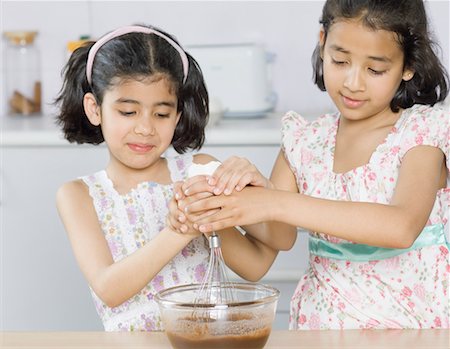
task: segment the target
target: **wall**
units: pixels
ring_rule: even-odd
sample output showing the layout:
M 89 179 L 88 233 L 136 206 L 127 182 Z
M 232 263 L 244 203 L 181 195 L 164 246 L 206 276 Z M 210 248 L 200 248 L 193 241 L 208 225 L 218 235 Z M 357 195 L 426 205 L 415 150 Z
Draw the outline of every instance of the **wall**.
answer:
M 318 113 L 331 108 L 327 96 L 319 91 L 311 82 L 310 56 L 316 42 L 319 16 L 323 1 L 205 2 L 184 2 L 66 1 L 4 1 L 0 2 L 1 30 L 39 30 L 37 44 L 41 47 L 44 97 L 44 112 L 50 114 L 52 110 L 50 105 L 60 86 L 60 72 L 66 58 L 65 46 L 66 42 L 86 33 L 96 37 L 118 26 L 138 22 L 151 23 L 174 33 L 184 45 L 217 43 L 260 42 L 277 55 L 274 73 L 274 85 L 279 96 L 278 111 L 293 109 L 306 113 Z M 7 271 L 0 282 L 7 280 L 16 283 L 2 286 L 8 291 L 4 300 L 15 299 L 15 303 L 9 303 L 7 309 L 14 317 L 7 318 L 6 329 L 46 330 L 50 329 L 73 330 L 100 329 L 85 283 L 74 261 L 60 223 L 54 211 L 52 219 L 42 214 L 29 235 L 11 237 L 22 244 L 15 244 L 0 235 L 0 242 L 5 244 L 4 254 L 0 259 Z M 8 161 L 7 152 L 0 149 L 3 160 L 0 164 L 3 175 L 19 184 L 17 189 L 7 184 L 2 192 L 2 200 L 9 191 L 21 209 L 14 211 L 14 215 L 3 216 L 4 222 L 26 222 L 31 219 L 25 214 L 23 203 L 38 213 L 54 209 L 54 193 L 57 184 L 74 176 L 71 170 L 65 179 L 57 168 L 80 161 L 71 162 L 67 150 L 63 150 L 65 162 L 56 161 L 55 167 L 43 166 L 38 156 L 54 162 L 56 150 L 36 149 L 23 151 L 23 155 L 10 157 L 19 163 L 19 175 L 5 175 L 6 171 L 14 170 L 12 160 Z M 432 28 L 441 46 L 444 63 L 448 66 L 449 48 L 449 1 L 428 1 L 427 5 L 432 21 Z M 283 252 L 278 259 L 280 265 L 292 265 L 293 272 L 304 269 L 305 258 L 297 260 L 298 264 L 291 263 L 295 250 L 289 258 Z M 41 273 L 26 274 L 33 268 L 46 268 L 47 282 L 43 286 Z M 48 246 L 54 251 L 48 254 L 35 246 L 44 240 L 54 242 Z M 97 157 L 92 156 L 90 163 L 94 169 L 98 168 Z M 0 234 L 15 233 L 16 229 L 5 229 Z M 62 283 L 67 288 L 60 294 L 58 288 Z M 45 191 L 41 180 L 52 187 Z M 292 294 L 290 290 L 284 294 L 284 301 Z M 32 183 L 29 177 L 30 172 L 34 174 L 33 179 L 37 183 Z M 306 245 L 298 245 L 300 251 L 305 251 Z M 24 196 L 17 195 L 19 188 L 23 190 Z M 65 250 L 57 249 L 59 243 L 64 245 Z M 18 253 L 27 252 L 27 260 Z M 61 283 L 62 277 L 66 272 L 69 276 Z M 7 258 L 16 264 L 4 263 Z M 2 213 L 9 207 L 2 206 Z M 84 157 L 85 167 L 89 161 Z M 60 235 L 51 235 L 56 230 Z M 90 173 L 90 169 L 79 173 Z M 51 310 L 47 304 L 55 305 Z M 26 159 L 35 159 L 34 163 Z M 21 166 L 29 166 L 21 170 Z
M 160 27 L 176 35 L 183 45 L 222 43 L 256 42 L 264 44 L 268 50 L 276 54 L 276 63 L 274 67 L 274 86 L 279 97 L 277 110 L 282 112 L 291 109 L 306 113 L 318 113 L 332 109 L 326 94 L 321 92 L 313 85 L 310 57 L 315 45 L 319 27 L 318 20 L 324 1 L 127 1 L 20 1 L 2 0 L 1 5 L 2 31 L 11 30 L 39 30 L 37 42 L 42 51 L 42 58 L 44 113 L 48 113 L 52 110 L 51 103 L 60 88 L 60 72 L 66 58 L 65 46 L 68 41 L 76 39 L 81 35 L 87 34 L 95 38 L 119 26 L 134 23 L 149 23 Z M 447 67 L 449 66 L 449 1 L 426 1 L 432 23 L 432 29 L 442 47 L 442 58 Z M 0 116 L 6 111 L 1 109 Z M 4 48 L 5 40 L 1 42 Z

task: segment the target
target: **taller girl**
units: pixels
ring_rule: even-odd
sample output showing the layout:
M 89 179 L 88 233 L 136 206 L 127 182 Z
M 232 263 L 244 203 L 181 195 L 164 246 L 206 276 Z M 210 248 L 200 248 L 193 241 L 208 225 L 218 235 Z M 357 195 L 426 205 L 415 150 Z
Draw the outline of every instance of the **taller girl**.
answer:
M 449 112 L 432 105 L 445 99 L 448 92 L 448 76 L 433 50 L 423 0 L 328 0 L 323 7 L 319 43 L 313 57 L 316 84 L 330 95 L 339 112 L 324 115 L 310 123 L 291 111 L 283 119 L 282 149 L 272 172 L 271 181 L 277 190 L 251 187 L 198 201 L 187 206 L 189 213 L 220 207 L 220 212 L 201 219 L 192 218 L 202 232 L 220 229 L 226 226 L 268 222 L 263 228 L 248 232 L 276 249 L 291 245 L 295 237 L 292 228 L 273 228 L 275 222 L 282 222 L 309 230 L 309 268 L 300 281 L 291 302 L 291 329 L 410 328 L 449 328 L 450 300 L 449 226 L 450 194 L 450 117 Z M 221 182 L 232 170 L 225 163 L 215 174 L 217 181 L 214 193 L 232 189 Z M 263 183 L 251 167 L 243 184 Z

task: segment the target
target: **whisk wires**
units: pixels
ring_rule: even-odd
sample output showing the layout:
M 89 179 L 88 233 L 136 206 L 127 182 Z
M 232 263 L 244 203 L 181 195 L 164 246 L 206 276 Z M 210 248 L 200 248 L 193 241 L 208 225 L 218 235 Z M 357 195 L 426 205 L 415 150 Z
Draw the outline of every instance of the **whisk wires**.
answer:
M 233 285 L 229 279 L 221 248 L 221 241 L 219 236 L 215 232 L 210 236 L 208 237 L 210 250 L 210 256 L 207 269 L 198 293 L 195 300 L 195 304 L 227 304 L 235 302 L 235 298 Z

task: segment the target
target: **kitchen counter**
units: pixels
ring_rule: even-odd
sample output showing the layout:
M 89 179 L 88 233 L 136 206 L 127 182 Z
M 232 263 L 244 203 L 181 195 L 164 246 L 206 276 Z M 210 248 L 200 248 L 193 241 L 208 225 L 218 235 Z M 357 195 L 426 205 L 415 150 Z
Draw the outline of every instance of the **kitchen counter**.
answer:
M 224 118 L 215 125 L 206 129 L 206 140 L 205 145 L 279 145 L 281 140 L 281 115 L 273 113 L 263 117 L 253 118 Z M 2 116 L 0 119 L 0 126 L 1 132 L 0 141 L 1 147 L 34 146 L 74 146 L 63 138 L 62 134 L 55 122 L 54 117 L 47 115 L 39 115 L 35 116 Z
M 273 331 L 264 349 L 302 348 L 317 349 L 419 349 L 448 349 L 450 345 L 450 330 L 348 330 L 344 331 Z M 171 349 L 170 344 L 164 332 L 24 332 L 2 332 L 0 336 L 0 348 L 69 348 L 73 349 L 78 348 L 146 348 Z

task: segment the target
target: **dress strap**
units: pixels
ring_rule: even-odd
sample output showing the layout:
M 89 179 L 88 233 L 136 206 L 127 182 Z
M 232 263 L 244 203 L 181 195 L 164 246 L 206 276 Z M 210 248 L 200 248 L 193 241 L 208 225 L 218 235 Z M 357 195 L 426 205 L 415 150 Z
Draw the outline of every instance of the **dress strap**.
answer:
M 192 162 L 193 157 L 192 153 L 185 153 L 187 154 L 180 155 L 173 157 L 167 157 L 167 162 L 172 182 L 181 181 L 185 180 L 187 177 L 188 169 Z
M 309 250 L 311 254 L 326 258 L 344 260 L 359 262 L 366 262 L 374 260 L 380 260 L 389 258 L 414 250 L 433 245 L 448 245 L 444 232 L 444 226 L 441 222 L 440 224 L 431 225 L 424 228 L 412 246 L 406 249 L 396 249 L 376 247 L 363 244 L 347 243 L 332 243 L 309 235 Z

